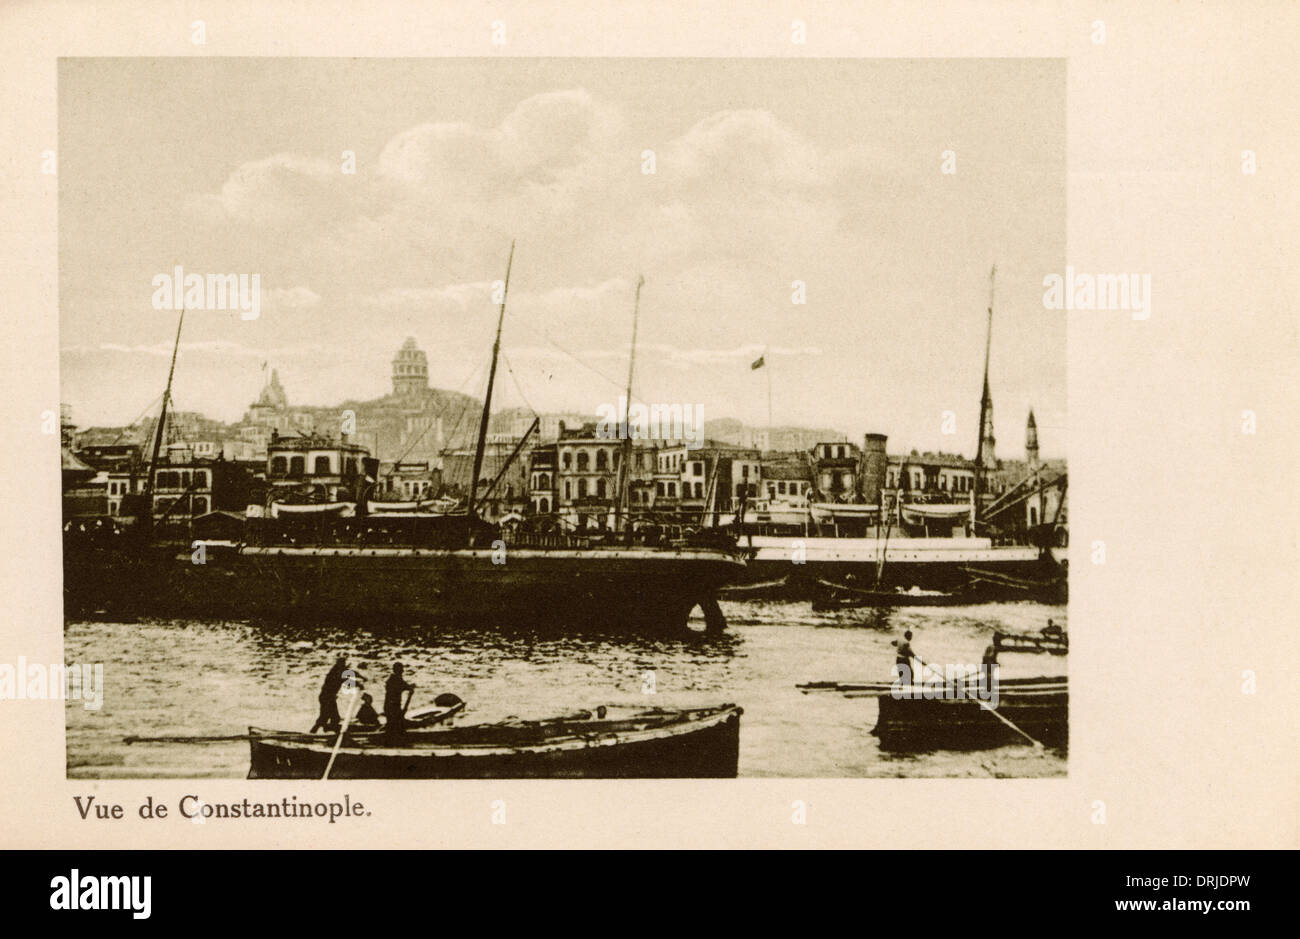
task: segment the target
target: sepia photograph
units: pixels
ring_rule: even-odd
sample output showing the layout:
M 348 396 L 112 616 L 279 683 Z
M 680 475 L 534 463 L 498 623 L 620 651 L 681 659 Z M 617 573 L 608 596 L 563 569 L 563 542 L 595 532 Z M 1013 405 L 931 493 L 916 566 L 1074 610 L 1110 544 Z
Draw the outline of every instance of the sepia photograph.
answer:
M 66 738 L 67 778 L 442 779 L 741 777 L 1067 777 L 1069 770 L 1069 430 L 1064 307 L 1149 312 L 1150 276 L 1081 274 L 1066 262 L 1066 61 L 1047 58 L 915 59 L 68 57 L 58 60 L 58 306 Z
M 471 0 L 296 3 L 277 0 L 29 2 L 0 5 L 3 307 L 0 580 L 0 809 L 12 865 L 0 902 L 63 928 L 131 923 L 329 932 L 386 928 L 441 897 L 501 919 L 637 891 L 658 897 L 738 879 L 746 892 L 715 915 L 861 895 L 864 880 L 897 883 L 884 915 L 910 925 L 989 911 L 1009 923 L 1201 917 L 1230 928 L 1254 911 L 1285 910 L 1285 853 L 1300 847 L 1300 733 L 1290 664 L 1300 659 L 1300 500 L 1295 497 L 1300 210 L 1295 3 L 880 1 Z

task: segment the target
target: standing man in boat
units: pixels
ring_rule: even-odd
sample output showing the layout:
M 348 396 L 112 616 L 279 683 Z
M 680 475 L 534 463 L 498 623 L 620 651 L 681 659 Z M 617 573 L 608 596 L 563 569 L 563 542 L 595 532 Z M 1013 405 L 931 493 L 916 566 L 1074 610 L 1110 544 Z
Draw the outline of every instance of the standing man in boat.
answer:
M 414 685 L 403 678 L 404 666 L 399 662 L 394 664 L 392 672 L 387 679 L 385 687 L 384 712 L 387 734 L 391 736 L 401 736 L 405 728 L 403 694 L 414 689 Z
M 911 647 L 912 631 L 906 630 L 902 640 L 896 640 L 896 657 L 895 666 L 896 680 L 900 685 L 913 685 L 913 661 L 915 657 Z
M 981 689 L 984 694 L 990 694 L 995 685 L 998 667 L 998 657 L 1002 636 L 1001 631 L 995 631 L 990 642 L 984 651 L 980 676 Z
M 346 656 L 340 655 L 336 660 L 322 683 L 318 698 L 319 702 L 319 714 L 309 733 L 315 733 L 318 727 L 328 732 L 338 731 L 341 723 L 337 702 L 337 696 L 345 682 L 351 682 L 357 674 L 348 667 Z

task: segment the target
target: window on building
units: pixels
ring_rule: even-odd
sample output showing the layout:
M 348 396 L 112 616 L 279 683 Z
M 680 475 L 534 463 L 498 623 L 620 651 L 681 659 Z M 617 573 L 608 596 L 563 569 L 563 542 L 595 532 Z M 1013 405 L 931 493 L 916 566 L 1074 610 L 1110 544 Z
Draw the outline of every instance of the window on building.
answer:
M 289 469 L 289 475 L 294 476 L 302 476 L 305 470 L 305 456 L 294 456 L 290 458 Z
M 545 514 L 550 512 L 550 506 L 549 499 L 543 497 L 539 502 L 539 508 L 541 513 Z
M 579 500 L 587 496 L 587 480 L 584 478 L 580 478 L 577 482 L 577 492 Z
M 607 489 L 606 485 L 606 481 L 603 477 L 596 480 L 596 495 L 600 498 L 605 498 Z
M 205 470 L 197 470 L 194 474 L 194 483 L 197 488 L 208 488 L 209 482 L 208 472 Z
M 571 452 L 566 450 L 562 455 L 562 464 L 564 470 L 570 470 L 572 467 L 572 457 Z
M 588 472 L 590 462 L 589 455 L 586 451 L 579 451 L 577 455 L 577 468 L 579 472 Z
M 313 473 L 316 475 L 330 475 L 330 460 L 328 456 L 321 455 L 314 458 Z
M 571 481 L 567 480 L 566 479 L 564 487 L 564 496 L 566 500 L 572 500 L 572 486 Z
M 604 449 L 596 450 L 596 455 L 595 466 L 598 471 L 602 471 L 608 469 L 608 457 L 607 453 Z

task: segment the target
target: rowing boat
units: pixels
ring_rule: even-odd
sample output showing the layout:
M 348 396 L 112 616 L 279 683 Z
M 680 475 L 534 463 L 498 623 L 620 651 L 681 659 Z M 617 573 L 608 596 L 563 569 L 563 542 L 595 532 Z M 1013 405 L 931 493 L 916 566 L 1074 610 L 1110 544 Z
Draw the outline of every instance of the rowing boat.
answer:
M 925 751 L 939 749 L 977 749 L 1030 742 L 1063 749 L 1068 745 L 1068 686 L 1063 682 L 1055 685 L 1021 688 L 999 688 L 997 704 L 975 698 L 931 698 L 876 694 L 879 708 L 878 718 L 872 733 L 879 738 L 881 750 Z
M 733 777 L 737 776 L 740 706 L 726 704 L 701 708 L 639 710 L 620 718 L 603 717 L 607 709 L 538 721 L 510 720 L 497 723 L 409 730 L 395 739 L 380 733 L 345 733 L 341 741 L 249 727 L 251 755 L 249 778 L 321 778 L 334 753 L 329 778 L 440 779 L 465 778 L 610 778 Z
M 804 693 L 817 692 L 837 692 L 849 697 L 869 696 L 875 694 L 890 693 L 895 687 L 894 683 L 882 681 L 875 682 L 865 681 L 849 682 L 822 681 L 805 683 L 795 686 Z M 999 677 L 998 684 L 999 689 L 1024 690 L 1039 689 L 1064 685 L 1068 682 L 1065 676 L 1053 677 L 1028 677 L 1006 678 Z
M 1015 634 L 999 633 L 995 640 L 998 652 L 1023 652 L 1038 653 L 1045 652 L 1055 655 L 1064 655 L 1068 653 L 1068 635 L 1063 632 L 1055 634 L 1041 632 L 1037 634 Z
M 1068 682 L 1065 676 L 1005 678 L 998 681 L 996 700 L 975 679 L 958 686 L 961 696 L 953 695 L 954 685 L 941 683 L 909 686 L 880 682 L 811 682 L 796 686 L 805 693 L 834 692 L 849 698 L 874 697 L 878 703 L 878 720 L 871 733 L 879 738 L 881 750 L 913 751 L 977 749 L 1030 742 L 1063 749 L 1068 745 Z

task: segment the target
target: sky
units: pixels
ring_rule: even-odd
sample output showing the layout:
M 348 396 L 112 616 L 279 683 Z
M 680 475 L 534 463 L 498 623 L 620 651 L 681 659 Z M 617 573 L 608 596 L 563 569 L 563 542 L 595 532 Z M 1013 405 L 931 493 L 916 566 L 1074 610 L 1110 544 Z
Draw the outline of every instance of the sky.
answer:
M 1043 308 L 1043 277 L 1065 268 L 1065 64 L 1059 60 L 459 59 L 97 59 L 59 60 L 61 395 L 79 426 L 127 423 L 157 403 L 165 382 L 177 313 L 153 308 L 154 276 L 172 271 L 259 274 L 263 309 L 255 321 L 225 309 L 187 312 L 173 395 L 176 407 L 235 421 L 261 389 L 264 362 L 277 369 L 291 404 L 329 405 L 388 392 L 392 356 L 408 334 L 429 354 L 431 385 L 482 396 L 496 317 L 491 291 L 515 246 L 495 405 L 592 414 L 618 399 L 626 382 L 635 284 L 642 277 L 634 398 L 650 403 L 697 405 L 706 419 L 733 417 L 759 427 L 772 422 L 889 434 L 891 449 L 975 451 L 991 265 L 997 265 L 990 377 L 1001 456 L 1022 455 L 1026 412 L 1034 408 L 1044 457 L 1066 455 L 1066 313 Z M 956 173 L 942 173 L 945 150 L 954 154 Z M 355 173 L 344 172 L 345 150 L 355 154 Z M 792 302 L 798 280 L 807 302 Z

